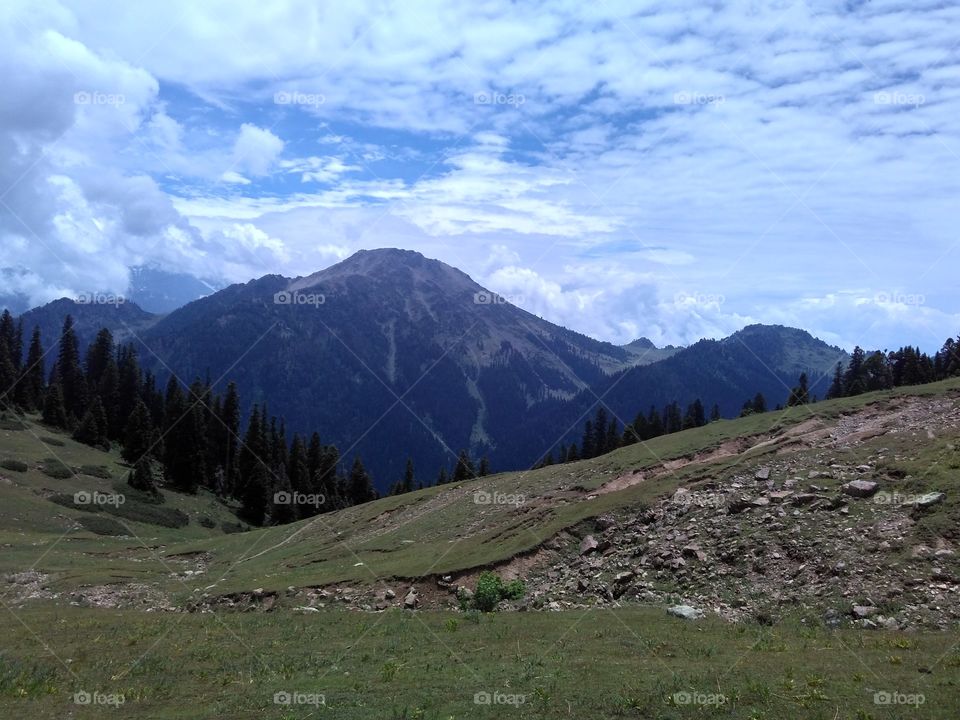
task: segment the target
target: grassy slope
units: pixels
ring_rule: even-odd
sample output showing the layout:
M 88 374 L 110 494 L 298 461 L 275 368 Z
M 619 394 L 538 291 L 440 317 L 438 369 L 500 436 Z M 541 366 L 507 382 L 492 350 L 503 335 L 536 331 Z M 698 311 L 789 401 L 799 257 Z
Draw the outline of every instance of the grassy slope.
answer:
M 0 459 L 20 459 L 32 465 L 25 475 L 0 470 L 16 484 L 0 486 L 5 500 L 0 507 L 0 538 L 8 545 L 0 561 L 2 573 L 34 568 L 54 575 L 62 586 L 124 580 L 150 580 L 184 597 L 203 587 L 215 592 L 328 584 L 334 582 L 370 582 L 378 578 L 415 578 L 497 563 L 534 548 L 559 531 L 607 511 L 650 502 L 687 483 L 710 478 L 721 479 L 732 467 L 757 461 L 770 449 L 759 448 L 744 455 L 686 467 L 617 492 L 599 495 L 589 493 L 625 473 L 658 469 L 668 460 L 689 457 L 735 438 L 767 437 L 813 417 L 831 419 L 898 395 L 938 395 L 960 391 L 960 379 L 839 400 L 717 423 L 624 448 L 600 458 L 519 473 L 504 473 L 477 480 L 383 499 L 309 521 L 226 536 L 218 528 L 223 521 L 236 521 L 230 511 L 207 493 L 192 497 L 167 492 L 167 506 L 181 509 L 192 516 L 189 527 L 176 530 L 139 523 L 128 523 L 133 539 L 96 536 L 75 526 L 77 518 L 87 514 L 54 505 L 39 494 L 43 489 L 69 493 L 79 490 L 110 491 L 115 483 L 83 475 L 56 481 L 33 467 L 44 458 L 54 456 L 71 466 L 108 465 L 115 478 L 126 477 L 118 458 L 59 437 L 64 447 L 46 447 L 39 438 L 53 434 L 37 425 L 26 431 L 0 431 Z M 210 553 L 210 570 L 203 583 L 186 584 L 172 577 L 168 559 L 193 551 Z M 475 504 L 474 491 L 526 495 L 527 503 L 521 507 Z M 218 527 L 212 531 L 198 525 L 201 514 L 215 519 Z M 931 442 L 930 456 L 940 449 Z

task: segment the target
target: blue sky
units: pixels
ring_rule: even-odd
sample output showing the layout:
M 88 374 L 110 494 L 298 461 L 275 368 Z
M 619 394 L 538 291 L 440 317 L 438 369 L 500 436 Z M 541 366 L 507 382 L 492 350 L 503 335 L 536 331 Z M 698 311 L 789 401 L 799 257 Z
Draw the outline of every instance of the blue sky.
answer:
M 596 337 L 622 343 L 644 334 L 662 345 L 725 335 L 753 321 L 801 326 L 834 343 L 882 348 L 909 342 L 931 349 L 960 330 L 960 301 L 956 287 L 960 169 L 960 7 L 940 2 L 614 2 L 480 3 L 140 2 L 13 0 L 0 8 L 0 66 L 8 83 L 0 109 L 0 261 L 6 288 L 38 303 L 91 290 L 125 291 L 131 267 L 145 264 L 227 283 L 275 272 L 304 276 L 366 248 L 403 246 L 449 262 L 534 313 Z

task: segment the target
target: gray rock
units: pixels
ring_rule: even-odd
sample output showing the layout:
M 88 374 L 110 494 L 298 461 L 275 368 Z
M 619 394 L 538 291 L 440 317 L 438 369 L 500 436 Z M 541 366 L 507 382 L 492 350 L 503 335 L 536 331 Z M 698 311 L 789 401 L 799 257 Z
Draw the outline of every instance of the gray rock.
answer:
M 865 619 L 873 616 L 878 612 L 878 608 L 871 606 L 865 606 L 855 605 L 852 609 L 853 616 L 858 619 Z
M 705 613 L 701 610 L 688 605 L 676 605 L 667 608 L 667 614 L 676 617 L 688 620 L 695 620 L 703 618 Z
M 860 498 L 868 498 L 875 494 L 879 488 L 878 483 L 872 481 L 860 480 L 854 480 L 844 485 L 842 489 L 844 493 L 850 496 Z
M 415 609 L 419 604 L 419 596 L 416 591 L 412 586 L 404 599 L 404 607 L 407 609 Z
M 387 588 L 383 594 L 384 599 L 390 600 L 395 598 L 396 594 L 394 590 Z
M 770 476 L 770 468 L 767 466 L 762 467 L 756 472 L 755 477 L 758 480 L 768 480 Z
M 911 502 L 909 504 L 921 509 L 930 507 L 943 501 L 946 497 L 944 493 L 940 492 L 933 492 L 922 495 Z
M 586 555 L 598 549 L 599 545 L 598 543 L 592 535 L 586 535 L 581 542 L 579 548 L 579 553 L 581 556 Z

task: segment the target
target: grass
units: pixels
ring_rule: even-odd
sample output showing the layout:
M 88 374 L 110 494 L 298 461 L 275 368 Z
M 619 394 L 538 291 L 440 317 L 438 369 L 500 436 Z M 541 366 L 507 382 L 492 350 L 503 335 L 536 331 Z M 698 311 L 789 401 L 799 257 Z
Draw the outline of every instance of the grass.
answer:
M 251 718 L 483 718 L 648 718 L 662 720 L 709 717 L 754 720 L 793 718 L 861 720 L 921 716 L 932 720 L 953 718 L 960 701 L 960 654 L 952 647 L 955 637 L 940 633 L 910 635 L 832 631 L 791 620 L 774 628 L 707 621 L 690 624 L 653 609 L 594 610 L 587 613 L 515 613 L 477 616 L 393 611 L 374 616 L 331 610 L 305 616 L 280 612 L 226 616 L 153 614 L 36 607 L 0 621 L 5 641 L 0 663 L 0 716 L 43 718 Z M 922 716 L 912 707 L 875 705 L 875 693 L 923 695 Z M 123 704 L 115 708 L 75 705 L 74 692 L 124 696 Z M 323 696 L 326 707 L 275 705 L 276 692 Z M 489 695 L 499 704 L 475 704 Z

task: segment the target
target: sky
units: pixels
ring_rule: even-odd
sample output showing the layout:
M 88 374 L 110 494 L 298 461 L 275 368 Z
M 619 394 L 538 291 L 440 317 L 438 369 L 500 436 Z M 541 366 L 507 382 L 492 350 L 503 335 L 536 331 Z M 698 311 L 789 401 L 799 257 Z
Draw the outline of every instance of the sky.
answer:
M 960 331 L 960 222 L 960 5 L 922 0 L 857 2 L 706 2 L 702 0 L 563 2 L 238 2 L 5 0 L 0 12 L 0 270 L 1 294 L 20 294 L 32 305 L 85 292 L 127 292 L 133 267 L 148 266 L 227 284 L 272 273 L 306 276 L 363 249 L 400 246 L 448 262 L 532 313 L 600 339 L 623 344 L 644 335 L 662 346 L 724 336 L 754 321 L 798 326 L 836 345 L 884 349 L 910 343 L 932 351 Z

